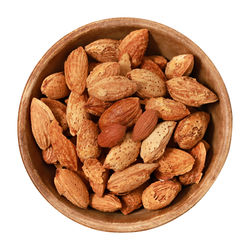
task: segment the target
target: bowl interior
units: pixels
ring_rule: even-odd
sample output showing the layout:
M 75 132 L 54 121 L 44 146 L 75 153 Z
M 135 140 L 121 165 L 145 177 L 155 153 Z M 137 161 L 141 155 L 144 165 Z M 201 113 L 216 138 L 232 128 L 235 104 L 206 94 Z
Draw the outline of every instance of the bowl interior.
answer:
M 92 23 L 82 27 L 67 35 L 55 44 L 43 57 L 36 66 L 29 79 L 24 90 L 19 111 L 18 128 L 19 146 L 23 161 L 29 175 L 35 185 L 44 197 L 57 209 L 62 213 L 77 222 L 92 228 L 108 231 L 137 231 L 152 228 L 172 220 L 185 212 L 198 202 L 207 191 L 214 181 L 222 168 L 230 146 L 232 124 L 231 107 L 225 86 L 218 72 L 212 63 L 202 50 L 186 37 L 172 29 L 160 24 L 150 21 L 132 18 L 117 18 L 104 20 Z M 42 160 L 41 153 L 34 140 L 31 132 L 29 106 L 33 97 L 41 97 L 40 87 L 43 79 L 48 75 L 55 72 L 62 71 L 64 62 L 71 51 L 79 46 L 84 46 L 93 41 L 100 38 L 107 38 L 120 39 L 134 29 L 147 28 L 150 32 L 149 46 L 147 51 L 147 55 L 160 54 L 169 59 L 176 55 L 186 53 L 192 53 L 195 57 L 195 64 L 192 76 L 215 92 L 218 96 L 220 101 L 214 104 L 206 106 L 207 111 L 211 114 L 211 121 L 205 137 L 208 142 L 211 146 L 208 156 L 206 170 L 200 183 L 198 184 L 185 187 L 170 206 L 157 211 L 149 211 L 141 209 L 129 215 L 125 216 L 118 212 L 114 213 L 103 213 L 92 209 L 84 210 L 73 205 L 64 198 L 59 196 L 53 183 L 55 171 L 54 167 L 47 166 Z

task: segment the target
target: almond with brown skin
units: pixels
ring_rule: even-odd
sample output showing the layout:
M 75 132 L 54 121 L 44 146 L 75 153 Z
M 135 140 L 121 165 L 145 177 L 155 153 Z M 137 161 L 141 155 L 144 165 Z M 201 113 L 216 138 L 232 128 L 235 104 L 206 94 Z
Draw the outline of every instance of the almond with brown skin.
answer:
M 70 92 L 66 84 L 65 77 L 62 71 L 57 73 L 54 73 L 46 77 L 43 81 L 41 87 L 41 92 L 49 98 L 54 99 L 59 99 L 64 98 L 68 96 Z
M 120 70 L 120 74 L 124 76 L 126 76 L 127 73 L 132 69 L 130 57 L 128 53 L 124 53 L 120 58 L 119 60 Z
M 45 150 L 42 151 L 42 156 L 44 161 L 48 164 L 53 164 L 57 163 L 57 157 L 51 145 L 50 147 L 49 147 Z
M 147 100 L 146 101 L 145 109 L 147 110 L 152 109 L 158 111 L 159 115 L 159 117 L 163 119 L 164 120 L 169 120 L 176 121 L 182 119 L 188 115 L 190 114 L 190 112 L 187 107 L 183 104 L 174 100 L 162 97 L 159 97 L 155 98 L 151 98 Z
M 118 171 L 112 174 L 108 181 L 107 188 L 109 190 L 113 193 L 118 195 L 122 195 L 127 193 L 137 188 L 147 181 L 150 177 L 150 174 L 160 165 L 157 163 L 146 164 L 142 163 L 138 163 L 138 164 L 133 165 L 128 168 L 121 171 Z
M 122 40 L 119 46 L 119 59 L 125 53 L 129 54 L 131 59 L 132 67 L 136 67 L 140 65 L 141 62 L 148 45 L 148 30 L 146 29 L 141 29 L 130 32 L 123 40 Z
M 99 62 L 117 62 L 118 60 L 118 48 L 120 43 L 118 40 L 110 39 L 99 39 L 85 46 L 85 49 L 88 55 L 89 55 L 93 58 Z
M 163 70 L 165 70 L 166 64 L 167 66 L 167 59 L 162 56 L 158 55 L 151 55 L 153 56 L 149 56 L 145 57 L 150 59 L 155 63 Z
M 88 59 L 87 55 L 85 51 L 82 47 L 78 47 L 78 48 L 72 51 L 69 55 L 67 59 L 64 64 L 65 79 L 67 85 L 70 90 L 79 94 L 80 95 L 83 93 L 86 85 L 86 80 L 88 73 Z
M 151 133 L 154 129 L 157 124 L 158 120 L 158 112 L 154 110 L 150 110 L 150 109 L 144 112 L 137 121 L 133 129 L 132 138 L 135 141 L 141 141 L 150 135 Z
M 171 179 L 175 176 L 183 175 L 191 170 L 194 164 L 195 159 L 194 159 L 192 155 L 182 150 L 174 148 L 166 148 L 164 155 L 163 155 L 159 161 L 159 168 L 155 171 L 155 175 L 158 179 L 165 180 Z
M 149 210 L 155 210 L 163 208 L 169 205 L 174 199 L 181 190 L 181 186 L 179 182 L 175 181 L 168 180 L 166 181 L 158 181 L 153 183 L 146 188 L 143 192 L 142 197 L 142 201 L 144 208 L 148 209 Z
M 173 78 L 170 80 L 166 81 L 167 88 L 170 95 L 173 99 L 182 103 L 186 105 L 194 107 L 198 107 L 204 104 L 212 103 L 218 101 L 218 97 L 210 90 L 203 85 L 199 83 L 196 79 L 186 76 L 182 76 L 184 77 L 179 77 Z
M 105 111 L 101 116 L 99 120 L 99 126 L 102 131 L 105 127 L 109 127 L 112 124 L 120 124 L 127 127 L 130 127 L 136 123 L 142 112 L 140 104 L 139 98 L 135 97 L 131 97 L 129 98 L 123 99 L 116 102 L 106 110 Z
M 52 112 L 46 104 L 36 98 L 33 98 L 31 102 L 30 111 L 31 126 L 32 132 L 36 142 L 40 149 L 44 150 L 48 148 L 50 145 L 50 139 L 48 131 L 48 127 L 51 121 L 55 119 L 55 118 Z
M 81 208 L 87 208 L 89 203 L 89 194 L 87 189 L 85 185 L 81 179 L 77 174 L 72 171 L 71 171 L 67 169 L 59 168 L 56 170 L 56 174 L 54 179 L 54 183 L 59 194 L 65 197 L 71 202 L 75 205 Z
M 185 149 L 190 149 L 198 143 L 203 137 L 206 131 L 208 124 L 210 120 L 210 115 L 207 113 L 202 111 L 198 111 L 198 112 L 193 113 L 188 116 L 179 122 L 179 123 L 176 128 L 174 135 L 174 139 L 178 144 L 180 148 Z

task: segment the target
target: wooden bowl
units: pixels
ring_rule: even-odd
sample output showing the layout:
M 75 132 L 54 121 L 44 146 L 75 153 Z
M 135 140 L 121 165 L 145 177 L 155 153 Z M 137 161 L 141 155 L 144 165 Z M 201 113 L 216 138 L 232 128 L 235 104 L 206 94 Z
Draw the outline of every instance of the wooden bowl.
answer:
M 172 29 L 164 25 L 154 22 L 146 20 L 133 18 L 114 18 L 91 23 L 77 29 L 64 37 L 51 47 L 38 63 L 29 78 L 24 90 L 20 104 L 18 120 L 18 134 L 19 146 L 24 165 L 33 183 L 48 202 L 64 215 L 81 224 L 98 230 L 118 232 L 129 232 L 145 230 L 159 226 L 168 222 L 183 214 L 197 203 L 205 194 L 214 182 L 223 166 L 229 150 L 232 131 L 232 116 L 230 102 L 225 85 L 219 73 L 211 61 L 199 47 L 183 35 Z M 211 121 L 206 135 L 206 139 L 211 146 L 208 156 L 206 169 L 203 178 L 199 184 L 192 185 L 184 188 L 171 205 L 163 209 L 156 211 L 149 211 L 142 209 L 136 211 L 129 215 L 125 216 L 119 212 L 113 213 L 104 213 L 91 209 L 84 210 L 73 205 L 63 197 L 59 196 L 55 188 L 53 181 L 55 169 L 46 165 L 42 159 L 41 152 L 32 136 L 30 121 L 30 104 L 33 97 L 41 97 L 40 87 L 43 79 L 50 74 L 55 72 L 62 71 L 64 62 L 70 52 L 79 46 L 84 46 L 93 41 L 100 38 L 107 38 L 120 39 L 134 29 L 147 28 L 150 32 L 150 40 L 147 54 L 161 54 L 170 59 L 177 54 L 190 53 L 195 56 L 195 64 L 192 76 L 197 78 L 200 82 L 206 85 L 217 94 L 219 98 L 219 102 L 205 106 L 207 110 L 211 115 Z

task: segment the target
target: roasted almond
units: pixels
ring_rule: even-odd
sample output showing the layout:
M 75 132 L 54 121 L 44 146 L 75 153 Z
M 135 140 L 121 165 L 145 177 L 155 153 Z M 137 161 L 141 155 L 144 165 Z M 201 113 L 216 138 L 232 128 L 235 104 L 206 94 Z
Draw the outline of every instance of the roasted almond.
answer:
M 130 70 L 131 72 L 131 62 L 130 57 L 128 53 L 124 53 L 120 58 L 119 60 L 120 70 L 120 74 L 124 76 L 126 76 L 126 75 Z
M 153 56 L 149 56 L 145 57 L 148 58 L 152 60 L 154 62 L 163 70 L 164 70 L 167 64 L 167 59 L 162 56 L 158 55 L 151 55 Z
M 50 147 L 49 147 L 46 149 L 42 151 L 42 156 L 44 161 L 48 164 L 53 164 L 57 163 L 57 157 L 51 145 Z

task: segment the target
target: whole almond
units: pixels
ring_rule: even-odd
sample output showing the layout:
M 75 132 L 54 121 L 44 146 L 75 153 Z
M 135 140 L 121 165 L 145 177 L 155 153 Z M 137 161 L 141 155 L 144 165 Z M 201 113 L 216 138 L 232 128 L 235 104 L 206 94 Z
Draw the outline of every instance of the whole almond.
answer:
M 89 203 L 89 194 L 87 189 L 84 183 L 78 175 L 72 171 L 71 171 L 67 169 L 59 168 L 56 170 L 56 174 L 54 179 L 54 183 L 59 194 L 62 195 L 75 205 L 81 208 L 87 208 Z
M 166 121 L 158 124 L 151 134 L 144 140 L 142 142 L 141 148 L 140 155 L 144 162 L 147 163 L 153 162 L 160 158 L 164 153 L 166 146 L 170 139 L 175 127 L 176 123 L 177 122 L 171 121 Z
M 59 99 L 64 98 L 68 96 L 70 92 L 66 84 L 65 77 L 62 71 L 57 73 L 54 73 L 46 77 L 43 81 L 41 87 L 41 92 L 49 98 L 54 99 Z
M 159 161 L 159 168 L 155 171 L 155 175 L 158 179 L 165 180 L 171 179 L 175 176 L 183 175 L 191 170 L 194 164 L 195 159 L 192 156 L 192 155 L 182 150 L 174 148 L 166 148 L 164 155 L 163 155 Z
M 125 194 L 137 188 L 147 181 L 150 177 L 150 174 L 159 166 L 158 163 L 145 164 L 143 163 L 139 163 L 134 165 L 133 165 L 121 171 L 118 171 L 112 174 L 108 181 L 107 188 L 109 190 L 113 193 L 119 195 Z
M 99 120 L 99 126 L 102 131 L 105 127 L 109 127 L 112 124 L 120 124 L 124 126 L 130 127 L 135 124 L 142 112 L 140 104 L 139 98 L 135 97 L 131 97 L 129 98 L 123 99 L 116 102 L 111 106 L 107 109 L 105 111 L 101 116 Z
M 141 143 L 133 141 L 131 137 L 131 133 L 130 132 L 126 134 L 125 138 L 122 143 L 116 146 L 111 148 L 111 149 L 107 155 L 105 160 L 104 162 L 104 166 L 115 171 L 120 171 L 124 169 L 134 162 L 135 162 L 139 154 L 140 150 Z
M 62 131 L 63 131 L 56 120 L 53 120 L 49 126 L 49 134 L 51 142 L 52 147 L 57 159 L 61 165 L 68 168 L 68 169 L 76 171 L 78 167 L 78 161 L 75 146 L 72 142 L 63 135 Z
M 104 128 L 104 129 L 98 136 L 98 142 L 99 146 L 104 147 L 111 148 L 115 146 L 121 142 L 124 136 L 126 131 L 126 127 L 122 125 L 118 124 L 112 124 L 108 127 Z
M 93 58 L 99 62 L 117 62 L 118 60 L 118 48 L 120 43 L 118 40 L 110 39 L 99 39 L 85 46 L 85 49 L 88 55 L 89 55 Z
M 55 119 L 55 118 L 52 112 L 46 104 L 36 98 L 33 98 L 31 102 L 30 111 L 30 115 L 32 132 L 36 142 L 40 149 L 44 150 L 48 148 L 50 145 L 50 139 L 48 131 L 48 127 L 51 121 Z
M 194 58 L 192 54 L 182 54 L 184 55 L 179 55 L 172 58 L 167 64 L 165 71 L 165 73 L 168 79 L 171 79 L 176 77 L 185 76 L 189 76 L 191 73 L 193 69 L 194 63 Z
M 162 56 L 158 55 L 151 55 L 153 56 L 149 56 L 145 57 L 148 58 L 152 60 L 154 62 L 163 70 L 164 70 L 167 64 L 167 59 Z
M 130 57 L 128 53 L 124 53 L 120 58 L 119 60 L 120 70 L 120 74 L 124 76 L 126 76 L 126 75 L 130 70 L 131 72 L 131 62 Z
M 50 147 L 49 147 L 46 149 L 42 151 L 42 156 L 44 161 L 48 164 L 53 164 L 57 163 L 57 157 L 51 145 Z
M 90 199 L 90 206 L 95 209 L 104 212 L 114 212 L 120 209 L 121 209 L 122 206 L 120 201 L 118 197 L 117 197 L 113 194 L 106 194 L 102 197 L 99 197 L 99 196 L 95 194 L 91 194 Z
M 164 120 L 169 120 L 176 121 L 182 119 L 188 115 L 190 114 L 190 112 L 187 107 L 183 104 L 174 100 L 162 97 L 158 97 L 156 98 L 151 98 L 146 101 L 145 109 L 148 110 L 152 109 L 158 111 L 159 115 L 159 117 L 163 119 Z
M 196 79 L 186 76 L 182 76 L 184 77 L 179 77 L 173 78 L 170 80 L 166 81 L 167 88 L 170 95 L 173 99 L 182 103 L 189 106 L 198 107 L 204 104 L 211 103 L 218 101 L 218 99 L 216 95 L 210 90 L 203 85 L 199 83 Z
M 104 78 L 95 83 L 92 87 L 88 88 L 88 92 L 90 96 L 93 96 L 103 101 L 115 101 L 130 96 L 136 92 L 137 90 L 137 85 L 134 81 L 130 81 L 130 80 L 123 76 L 111 76 Z
M 141 62 L 148 45 L 148 30 L 146 29 L 141 29 L 130 32 L 123 40 L 122 40 L 119 46 L 119 59 L 125 53 L 129 54 L 131 59 L 132 67 L 136 67 L 140 65 Z
M 158 120 L 158 112 L 154 110 L 146 110 L 140 117 L 137 121 L 133 129 L 132 138 L 135 141 L 141 141 L 150 135 L 151 133 L 154 129 L 157 124 Z
M 163 208 L 169 205 L 174 199 L 181 190 L 181 186 L 179 182 L 175 181 L 168 180 L 166 181 L 158 181 L 153 183 L 146 188 L 143 192 L 142 197 L 142 201 L 144 208 L 148 209 L 149 210 L 155 210 Z
M 81 127 L 77 133 L 77 137 L 76 148 L 78 156 L 83 163 L 86 159 L 92 158 L 96 158 L 100 156 L 100 151 L 97 140 L 98 134 L 98 128 L 96 124 L 93 121 L 85 119 L 82 123 Z
M 180 148 L 185 149 L 190 149 L 198 143 L 203 137 L 205 133 L 210 119 L 210 115 L 207 113 L 202 111 L 198 111 L 198 112 L 193 113 L 188 116 L 179 122 L 179 123 L 176 128 L 174 135 L 174 139 L 178 144 Z
M 164 96 L 166 93 L 166 87 L 165 83 L 159 76 L 152 72 L 148 70 L 144 69 L 135 69 L 127 73 L 127 77 L 133 81 L 136 82 L 138 87 L 137 92 L 140 97 L 145 98 L 155 97 Z
M 67 85 L 70 90 L 79 94 L 80 95 L 83 93 L 86 85 L 86 80 L 88 73 L 88 59 L 87 55 L 85 51 L 82 47 L 78 47 L 78 48 L 72 51 L 69 55 L 67 59 L 64 64 L 65 79 Z

